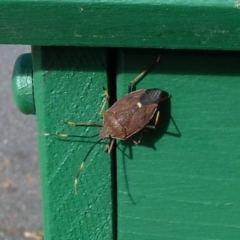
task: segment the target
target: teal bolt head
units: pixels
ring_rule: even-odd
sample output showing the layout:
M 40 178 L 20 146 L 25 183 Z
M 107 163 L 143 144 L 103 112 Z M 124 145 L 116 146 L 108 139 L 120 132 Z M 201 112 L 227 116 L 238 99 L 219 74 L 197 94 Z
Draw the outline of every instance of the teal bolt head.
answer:
M 28 54 L 24 54 L 19 56 L 16 61 L 15 64 L 13 71 L 12 80 L 12 92 L 17 106 L 20 111 L 25 114 L 35 114 L 34 92 L 33 85 L 33 76 L 32 57 L 30 53 Z

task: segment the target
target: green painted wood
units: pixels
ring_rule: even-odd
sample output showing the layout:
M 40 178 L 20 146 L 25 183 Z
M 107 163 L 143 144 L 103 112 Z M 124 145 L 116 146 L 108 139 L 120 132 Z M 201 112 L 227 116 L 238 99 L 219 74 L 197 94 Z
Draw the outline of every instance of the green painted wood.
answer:
M 165 239 L 216 239 L 221 240 L 240 239 L 240 206 L 239 202 L 240 192 L 240 127 L 239 123 L 240 115 L 240 101 L 239 97 L 240 81 L 240 59 L 238 53 L 222 52 L 163 51 L 161 63 L 137 85 L 137 89 L 157 87 L 163 89 L 172 95 L 170 104 L 162 104 L 160 127 L 156 132 L 145 133 L 140 146 L 133 146 L 131 142 L 119 142 L 117 156 L 118 172 L 118 240 L 150 239 L 154 240 Z M 117 83 L 119 97 L 126 95 L 128 82 L 153 62 L 158 55 L 158 51 L 140 50 L 121 51 L 119 58 L 119 73 Z M 167 128 L 168 110 L 180 131 L 181 137 L 171 119 Z
M 104 95 L 101 87 L 107 86 L 106 61 L 106 51 L 102 49 L 91 49 L 71 47 L 66 48 L 62 47 L 33 47 L 34 83 L 34 93 L 38 126 L 41 176 L 43 198 L 44 226 L 44 239 L 48 240 L 85 239 L 112 239 L 112 201 L 111 178 L 111 163 L 109 155 L 104 153 L 105 143 L 98 144 L 88 158 L 79 180 L 78 191 L 78 196 L 74 192 L 74 179 L 78 170 L 80 163 L 90 147 L 96 139 L 80 139 L 49 137 L 44 136 L 42 133 L 69 133 L 83 135 L 91 135 L 99 132 L 99 129 L 91 127 L 87 128 L 67 126 L 63 124 L 63 120 L 80 121 L 98 121 L 100 108 L 104 100 Z
M 0 0 L 0 43 L 17 44 L 44 45 L 64 45 L 85 46 L 132 47 L 147 48 L 192 49 L 221 49 L 240 50 L 240 39 L 239 28 L 240 16 L 239 12 L 240 6 L 239 1 L 233 0 L 203 0 L 199 1 L 181 0 L 166 0 L 162 1 L 152 0 L 140 0 L 118 1 L 103 0 L 99 1 L 79 0 L 72 1 L 66 0 L 53 1 L 48 0 L 44 1 L 16 0 Z

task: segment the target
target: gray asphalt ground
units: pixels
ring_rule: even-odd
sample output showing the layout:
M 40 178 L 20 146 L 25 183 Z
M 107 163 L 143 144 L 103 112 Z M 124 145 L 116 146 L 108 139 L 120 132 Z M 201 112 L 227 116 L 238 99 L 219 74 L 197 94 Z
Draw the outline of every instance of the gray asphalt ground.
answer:
M 11 91 L 11 79 L 14 62 L 19 55 L 30 52 L 30 46 L 0 45 L 0 240 L 15 240 L 38 239 L 34 234 L 42 231 L 41 203 L 41 199 L 39 183 L 39 169 L 36 138 L 37 138 L 36 129 L 35 116 L 29 115 L 25 115 L 18 111 L 13 99 Z

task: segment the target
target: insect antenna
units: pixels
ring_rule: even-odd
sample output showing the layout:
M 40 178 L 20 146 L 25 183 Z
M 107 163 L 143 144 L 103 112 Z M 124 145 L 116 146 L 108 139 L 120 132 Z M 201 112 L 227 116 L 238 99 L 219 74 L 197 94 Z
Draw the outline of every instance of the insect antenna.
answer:
M 72 134 L 58 133 L 43 133 L 44 136 L 49 136 L 58 137 L 65 138 L 69 137 L 78 138 L 92 138 L 97 136 L 100 134 L 97 134 L 89 136 L 76 135 Z
M 92 126 L 99 127 L 103 127 L 103 125 L 98 123 L 92 122 L 75 122 L 69 121 L 65 121 L 62 123 L 72 126 L 77 126 L 75 127 L 80 126 Z
M 74 181 L 74 187 L 76 196 L 77 195 L 77 191 L 78 179 L 81 172 L 84 167 L 86 160 L 89 155 L 95 146 L 103 140 L 105 139 L 103 138 L 104 139 L 100 139 L 94 143 L 88 151 L 83 160 L 80 166 Z

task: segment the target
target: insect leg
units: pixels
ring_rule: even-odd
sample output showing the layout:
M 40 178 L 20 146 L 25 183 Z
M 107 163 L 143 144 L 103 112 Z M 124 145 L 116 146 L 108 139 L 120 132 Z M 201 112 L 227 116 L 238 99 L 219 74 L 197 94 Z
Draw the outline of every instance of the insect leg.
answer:
M 157 111 L 157 112 L 154 125 L 155 127 L 157 125 L 160 117 L 160 111 Z
M 101 118 L 102 116 L 103 118 L 103 113 L 107 103 L 108 103 L 108 102 L 110 98 L 110 96 L 108 92 L 104 87 L 103 90 L 106 97 L 103 105 L 101 109 L 99 114 Z
M 159 101 L 161 102 L 168 99 L 172 97 L 170 94 L 167 96 L 166 96 Z
M 112 149 L 114 143 L 114 139 L 111 139 L 110 143 L 108 144 L 107 144 L 106 148 L 106 152 L 110 153 Z
M 140 144 L 140 143 L 142 139 L 142 134 L 143 136 L 142 132 L 138 140 L 137 141 L 135 140 L 131 137 L 131 139 L 134 143 L 136 145 Z
M 154 129 L 155 129 L 155 128 L 159 121 L 160 117 L 160 111 L 157 111 L 157 113 L 155 119 L 154 125 L 147 125 L 143 128 Z
M 45 136 L 49 136 L 61 138 L 70 138 L 68 137 L 77 138 L 92 138 L 97 136 L 100 134 L 96 134 L 91 136 L 87 136 L 77 135 L 65 133 L 41 133 Z M 97 123 L 93 122 L 83 123 L 85 122 L 78 122 L 64 121 L 64 123 L 69 125 L 72 126 L 89 126 L 102 127 L 102 124 Z
M 134 88 L 137 82 L 138 82 L 153 68 L 159 64 L 161 57 L 161 55 L 159 55 L 154 63 L 149 67 L 139 74 L 136 78 L 131 81 L 128 87 L 128 93 L 132 92 L 133 90 L 134 92 Z

